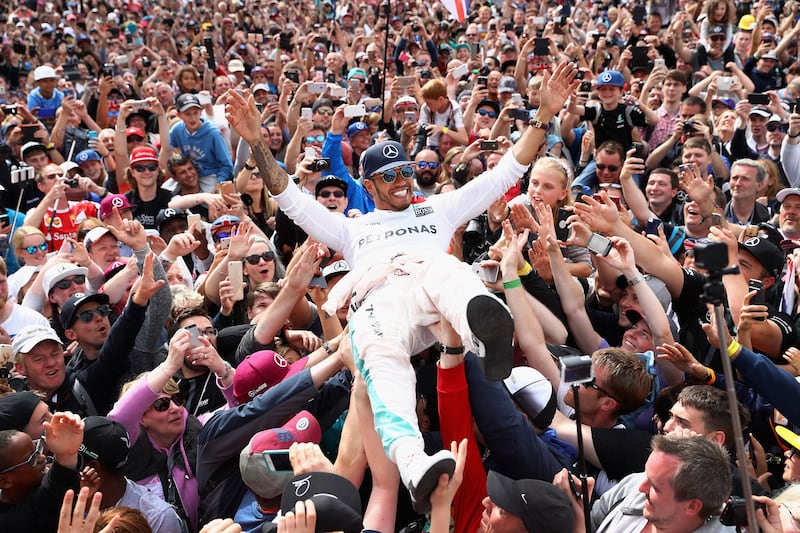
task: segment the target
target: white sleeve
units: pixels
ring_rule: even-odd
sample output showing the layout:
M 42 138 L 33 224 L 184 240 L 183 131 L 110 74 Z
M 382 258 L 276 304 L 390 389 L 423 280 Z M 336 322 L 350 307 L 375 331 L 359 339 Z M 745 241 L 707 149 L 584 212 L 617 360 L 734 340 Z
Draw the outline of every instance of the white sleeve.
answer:
M 789 144 L 786 137 L 785 137 L 781 147 L 780 162 L 789 183 L 791 187 L 800 187 L 800 144 Z

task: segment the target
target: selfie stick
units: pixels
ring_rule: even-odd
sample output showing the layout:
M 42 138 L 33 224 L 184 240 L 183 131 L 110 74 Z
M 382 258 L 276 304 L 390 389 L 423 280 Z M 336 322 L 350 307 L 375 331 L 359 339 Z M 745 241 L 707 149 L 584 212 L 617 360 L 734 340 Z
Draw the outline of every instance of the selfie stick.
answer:
M 586 532 L 592 531 L 591 522 L 589 495 L 586 464 L 582 434 L 582 425 L 580 417 L 580 402 L 579 397 L 580 383 L 575 383 L 571 385 L 573 393 L 575 415 L 577 434 L 579 475 L 578 476 L 581 482 L 581 489 L 585 524 Z M 569 472 L 567 476 L 572 476 Z
M 737 461 L 743 473 L 741 477 L 742 489 L 742 495 L 744 500 L 748 524 L 747 531 L 753 533 L 759 533 L 749 476 L 744 468 L 748 461 L 744 449 L 743 431 L 739 414 L 738 399 L 734 387 L 734 376 L 730 359 L 722 344 L 729 334 L 725 326 L 724 309 L 725 288 L 722 282 L 722 275 L 739 274 L 738 266 L 718 270 L 709 270 L 708 279 L 703 288 L 703 299 L 714 306 L 714 316 L 716 323 L 716 330 L 720 345 L 721 360 L 726 383 L 726 389 L 732 423 Z M 706 243 L 701 249 L 705 248 L 716 243 Z M 697 245 L 694 252 L 697 254 Z
M 383 72 L 381 82 L 381 116 L 382 118 L 385 111 L 386 85 L 386 75 L 388 59 L 388 46 L 389 38 L 390 18 L 391 8 L 388 0 L 385 3 L 381 4 L 381 8 L 385 10 L 386 24 L 384 31 L 385 35 Z M 393 121 L 393 117 L 390 114 L 390 121 Z

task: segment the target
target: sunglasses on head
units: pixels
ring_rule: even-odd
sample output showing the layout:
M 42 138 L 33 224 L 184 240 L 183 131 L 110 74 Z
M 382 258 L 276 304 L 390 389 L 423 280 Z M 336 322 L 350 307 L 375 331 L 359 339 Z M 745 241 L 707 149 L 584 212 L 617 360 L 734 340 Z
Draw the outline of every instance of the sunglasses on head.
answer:
M 43 439 L 37 439 L 33 441 L 35 447 L 34 450 L 28 458 L 24 461 L 9 467 L 1 471 L 0 470 L 0 474 L 4 474 L 22 466 L 27 465 L 34 469 L 39 462 L 39 456 L 43 453 L 45 444 Z
M 491 111 L 483 109 L 480 109 L 477 111 L 479 115 L 483 116 L 487 116 L 490 118 L 496 118 L 497 114 L 493 111 Z
M 305 139 L 306 143 L 311 144 L 315 142 L 323 143 L 325 140 L 325 136 L 323 135 L 319 135 L 315 136 L 307 136 Z
M 394 182 L 397 178 L 397 171 L 394 169 L 389 169 L 380 174 L 384 183 L 390 184 Z M 406 179 L 410 179 L 414 177 L 414 171 L 412 167 L 407 165 L 400 168 L 400 175 Z
M 48 244 L 44 241 L 38 245 L 28 246 L 24 248 L 26 252 L 32 255 L 36 253 L 38 251 L 46 252 L 48 249 Z
M 59 289 L 65 290 L 70 288 L 73 283 L 80 285 L 84 284 L 86 280 L 86 275 L 76 275 L 76 276 L 65 278 L 55 283 L 53 287 Z
M 253 265 L 257 265 L 262 259 L 266 262 L 274 261 L 274 253 L 270 251 L 266 251 L 259 254 L 254 254 L 246 256 L 245 259 L 249 264 Z
M 788 130 L 788 124 L 778 123 L 772 122 L 767 124 L 767 130 L 770 132 L 781 131 L 779 132 L 786 133 Z
M 324 190 L 319 192 L 318 196 L 324 198 L 328 198 L 332 196 L 336 198 L 341 198 L 345 196 L 345 195 L 344 191 L 343 191 L 339 189 L 335 190 Z
M 162 397 L 153 402 L 152 407 L 156 412 L 164 412 L 168 410 L 170 406 L 170 402 L 174 403 L 175 405 L 179 407 L 184 405 L 184 400 L 181 394 L 177 393 L 167 397 Z
M 79 312 L 77 315 L 78 320 L 84 323 L 90 323 L 94 318 L 95 313 L 102 318 L 108 317 L 110 314 L 110 308 L 108 304 L 103 304 L 93 309 L 89 309 Z
M 158 164 L 151 164 L 147 165 L 134 165 L 130 168 L 138 172 L 142 172 L 149 171 L 153 172 L 158 170 Z
M 437 169 L 439 165 L 439 163 L 438 162 L 434 162 L 420 161 L 421 162 L 417 162 L 417 166 L 421 169 L 425 169 L 428 168 L 432 170 Z
M 615 165 L 596 164 L 596 169 L 599 170 L 607 170 L 611 172 L 615 172 L 619 170 L 621 166 Z

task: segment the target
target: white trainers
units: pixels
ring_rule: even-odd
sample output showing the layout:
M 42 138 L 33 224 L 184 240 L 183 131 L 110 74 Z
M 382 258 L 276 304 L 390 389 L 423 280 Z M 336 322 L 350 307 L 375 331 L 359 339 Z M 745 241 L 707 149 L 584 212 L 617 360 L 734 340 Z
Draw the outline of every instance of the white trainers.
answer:
M 514 322 L 508 308 L 500 301 L 490 295 L 477 295 L 470 300 L 467 307 L 467 318 L 472 334 L 472 340 L 486 377 L 493 381 L 499 381 L 506 378 L 510 375 L 513 365 L 513 344 Z
M 398 465 L 403 483 L 409 491 L 415 512 L 422 514 L 428 514 L 431 510 L 430 495 L 437 485 L 441 474 L 447 474 L 452 477 L 456 464 L 454 455 L 448 450 L 442 450 L 433 455 L 429 456 L 423 452 L 409 456 L 402 466 Z

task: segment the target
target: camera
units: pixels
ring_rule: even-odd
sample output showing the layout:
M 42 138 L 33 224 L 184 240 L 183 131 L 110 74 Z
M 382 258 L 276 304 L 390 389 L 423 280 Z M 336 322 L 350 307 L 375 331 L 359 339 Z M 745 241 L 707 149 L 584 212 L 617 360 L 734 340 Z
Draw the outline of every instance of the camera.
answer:
M 467 180 L 470 168 L 469 164 L 465 162 L 460 162 L 454 169 L 452 179 L 460 185 L 464 185 Z
M 427 140 L 427 125 L 421 124 L 417 127 L 417 132 L 415 136 L 415 144 L 409 156 L 413 158 L 421 151 L 426 148 Z
M 143 56 L 141 62 L 142 60 L 142 63 L 143 67 L 148 68 L 152 67 L 151 66 L 151 61 L 149 57 L 147 56 Z
M 311 171 L 321 171 L 330 169 L 330 158 L 322 158 L 313 160 L 309 167 Z
M 684 124 L 683 129 L 684 133 L 694 133 L 696 130 L 695 126 L 695 122 L 692 120 L 687 120 Z
M 71 188 L 78 188 L 79 184 L 78 183 L 78 179 L 76 178 L 65 179 L 64 183 Z
M 208 68 L 212 70 L 216 70 L 216 62 L 214 57 L 213 46 L 213 37 L 208 36 L 203 38 L 203 44 L 206 51 L 208 55 L 207 62 Z
M 17 104 L 14 104 L 10 105 L 6 105 L 1 108 L 3 113 L 7 115 L 16 115 L 17 113 Z
M 485 228 L 486 220 L 485 215 L 482 214 L 468 222 L 463 235 L 464 241 L 473 243 L 483 241 L 485 234 Z
M 105 77 L 113 77 L 114 75 L 114 64 L 112 63 L 106 63 L 103 65 L 102 72 L 102 76 Z
M 420 30 L 420 26 L 418 24 L 414 23 L 413 25 L 412 23 L 412 31 L 417 32 L 421 31 Z
M 295 83 L 299 83 L 299 76 L 298 72 L 294 71 L 289 71 L 285 72 L 285 77 Z
M 586 355 L 567 356 L 560 358 L 561 383 L 568 386 L 591 382 L 594 376 L 592 361 L 591 357 Z
M 746 502 L 742 497 L 731 496 L 726 503 L 720 515 L 720 521 L 723 525 L 730 526 L 748 526 L 746 510 Z M 766 516 L 766 505 L 758 502 L 754 502 L 755 509 L 762 509 Z
M 697 267 L 712 272 L 718 272 L 724 270 L 728 265 L 729 259 L 727 245 L 721 242 L 697 242 L 694 247 L 695 263 Z

